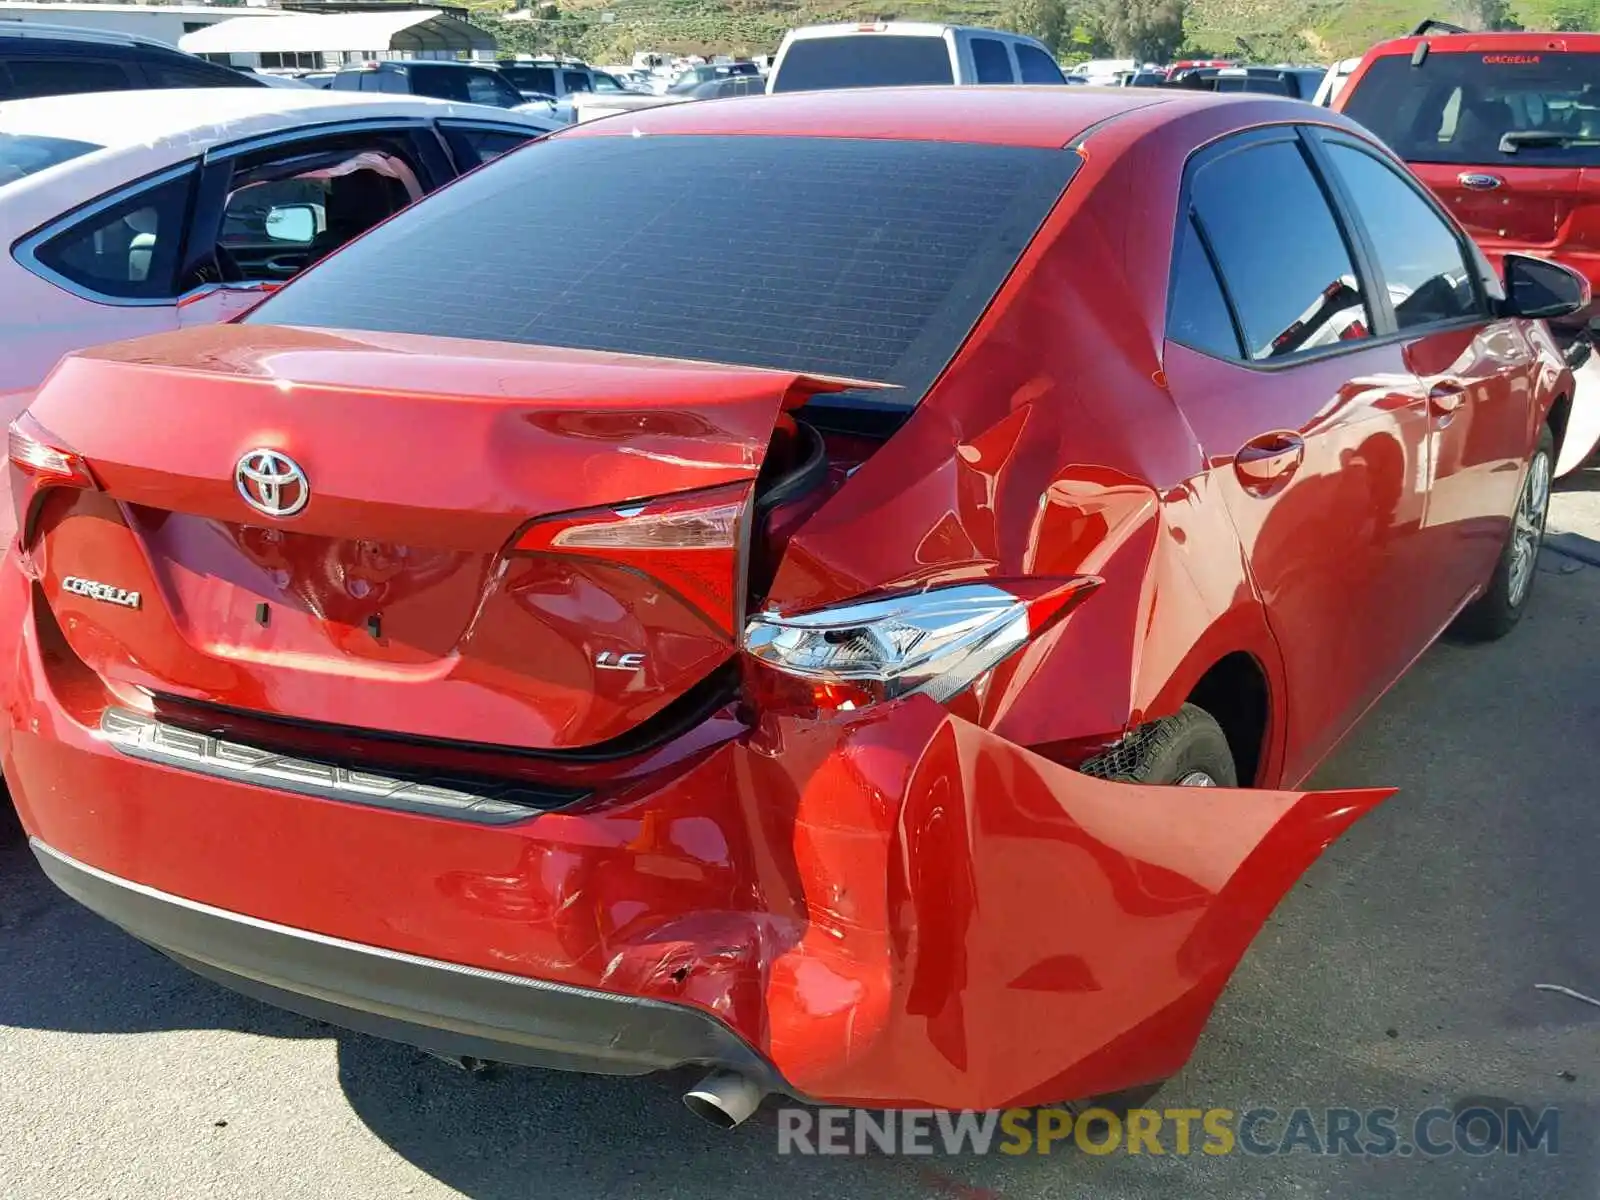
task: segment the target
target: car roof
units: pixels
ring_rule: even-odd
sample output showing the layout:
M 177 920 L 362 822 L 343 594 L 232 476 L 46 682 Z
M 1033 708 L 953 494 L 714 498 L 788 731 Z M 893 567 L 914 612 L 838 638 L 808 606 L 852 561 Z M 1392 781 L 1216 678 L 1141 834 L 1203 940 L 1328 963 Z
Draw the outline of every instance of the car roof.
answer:
M 1007 86 L 876 88 L 827 90 L 729 98 L 635 110 L 573 127 L 559 136 L 567 137 L 664 134 L 805 136 L 950 141 L 1057 149 L 1073 142 L 1091 128 L 1122 115 L 1159 105 L 1179 107 L 1242 103 L 1294 105 L 1286 119 L 1304 119 L 1305 106 L 1299 102 L 1265 97 L 1258 93 L 1217 94 L 1186 90 L 1011 85 Z
M 0 46 L 0 50 L 12 50 L 32 54 L 38 52 L 41 43 L 88 45 L 99 47 L 137 47 L 175 54 L 181 53 L 171 46 L 156 39 L 121 31 L 96 29 L 79 26 L 9 20 L 0 21 Z
M 382 60 L 349 64 L 343 66 L 338 69 L 338 73 L 350 73 L 369 72 L 380 69 L 405 70 L 418 66 L 456 68 L 493 69 L 500 64 L 485 62 L 462 62 L 451 60 Z
M 0 109 L 0 131 L 83 141 L 111 149 L 151 145 L 181 137 L 186 143 L 231 141 L 255 132 L 271 132 L 302 119 L 319 120 L 420 114 L 419 105 L 438 105 L 471 110 L 481 115 L 505 111 L 408 96 L 387 96 L 308 89 L 248 88 L 152 89 L 113 93 L 99 92 L 8 101 Z
M 888 21 L 884 22 L 846 22 L 800 27 L 789 32 L 788 38 L 799 40 L 847 35 L 895 34 L 905 36 L 943 37 L 946 32 L 968 32 L 993 33 L 1008 37 L 1022 36 L 1011 32 L 980 27 L 938 22 Z
M 1430 53 L 1453 53 L 1493 51 L 1512 52 L 1573 52 L 1600 53 L 1600 33 L 1563 33 L 1520 31 L 1483 31 L 1457 34 L 1437 33 L 1393 39 L 1373 46 L 1364 57 L 1410 56 L 1420 44 L 1427 43 Z

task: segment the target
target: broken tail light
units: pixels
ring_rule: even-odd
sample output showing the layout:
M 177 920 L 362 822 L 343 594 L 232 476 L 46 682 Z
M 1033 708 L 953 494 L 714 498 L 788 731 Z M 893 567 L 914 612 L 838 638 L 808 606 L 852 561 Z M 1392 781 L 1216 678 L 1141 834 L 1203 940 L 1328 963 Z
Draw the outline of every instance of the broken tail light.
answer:
M 1099 584 L 1098 578 L 1082 577 L 1053 584 L 1027 580 L 1017 584 L 967 583 L 860 601 L 788 616 L 768 612 L 755 617 L 744 627 L 743 648 L 757 668 L 747 676 L 757 703 L 764 707 L 800 707 L 818 710 L 848 710 L 885 700 L 922 693 L 941 703 L 960 693 L 1071 610 Z
M 25 411 L 10 426 L 8 432 L 8 456 L 12 477 L 12 495 L 19 535 L 24 550 L 32 541 L 31 516 L 38 497 L 49 488 L 68 487 L 97 490 L 98 486 L 84 459 L 66 446 Z
M 578 555 L 637 570 L 670 587 L 731 636 L 739 626 L 743 609 L 752 484 L 744 483 L 673 495 L 643 502 L 559 514 L 537 520 L 525 528 L 512 544 L 512 553 Z

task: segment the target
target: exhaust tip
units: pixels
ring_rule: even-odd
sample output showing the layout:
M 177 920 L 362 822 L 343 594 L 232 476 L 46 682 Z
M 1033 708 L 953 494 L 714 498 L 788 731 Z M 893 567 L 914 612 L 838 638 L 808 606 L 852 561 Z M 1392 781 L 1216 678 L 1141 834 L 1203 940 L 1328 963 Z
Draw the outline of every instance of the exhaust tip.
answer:
M 765 1095 L 764 1089 L 748 1077 L 729 1071 L 715 1071 L 708 1075 L 694 1088 L 684 1094 L 683 1102 L 690 1111 L 720 1129 L 731 1129 L 741 1124 L 755 1112 Z

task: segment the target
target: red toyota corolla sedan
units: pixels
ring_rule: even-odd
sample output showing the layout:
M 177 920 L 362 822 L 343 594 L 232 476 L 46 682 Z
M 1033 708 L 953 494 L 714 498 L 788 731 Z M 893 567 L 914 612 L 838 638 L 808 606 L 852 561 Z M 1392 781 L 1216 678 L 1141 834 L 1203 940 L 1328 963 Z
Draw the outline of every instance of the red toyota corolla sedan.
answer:
M 693 1106 L 732 1124 L 772 1089 L 827 1102 L 983 1108 L 1095 1096 L 1156 1081 L 1181 1067 L 1233 968 L 1276 903 L 1318 853 L 1386 793 L 1291 790 L 1443 628 L 1505 633 L 1526 606 L 1548 498 L 1551 406 L 1573 382 L 1539 318 L 1586 302 L 1585 286 L 1564 268 L 1508 256 L 1504 283 L 1401 164 L 1342 116 L 1267 97 L 1009 88 L 807 94 L 661 108 L 583 127 L 504 157 L 357 241 L 234 324 L 91 350 L 62 363 L 10 436 L 21 562 L 4 577 L 4 608 L 25 613 L 5 731 L 5 769 L 40 864 L 68 894 L 204 975 L 291 1009 L 452 1055 L 622 1074 L 701 1064 Z

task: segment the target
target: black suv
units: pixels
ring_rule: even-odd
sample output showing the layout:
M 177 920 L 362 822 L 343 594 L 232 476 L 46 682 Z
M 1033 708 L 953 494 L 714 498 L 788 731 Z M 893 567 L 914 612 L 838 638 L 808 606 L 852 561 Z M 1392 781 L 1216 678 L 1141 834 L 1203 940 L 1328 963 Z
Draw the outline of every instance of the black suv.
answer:
M 340 70 L 332 79 L 331 89 L 424 96 L 453 101 L 512 109 L 527 102 L 522 94 L 497 71 L 489 67 L 446 61 L 403 60 L 370 62 Z
M 0 22 L 0 101 L 65 94 L 161 88 L 258 87 L 267 85 L 232 68 L 217 65 L 154 41 L 129 35 L 50 25 Z

